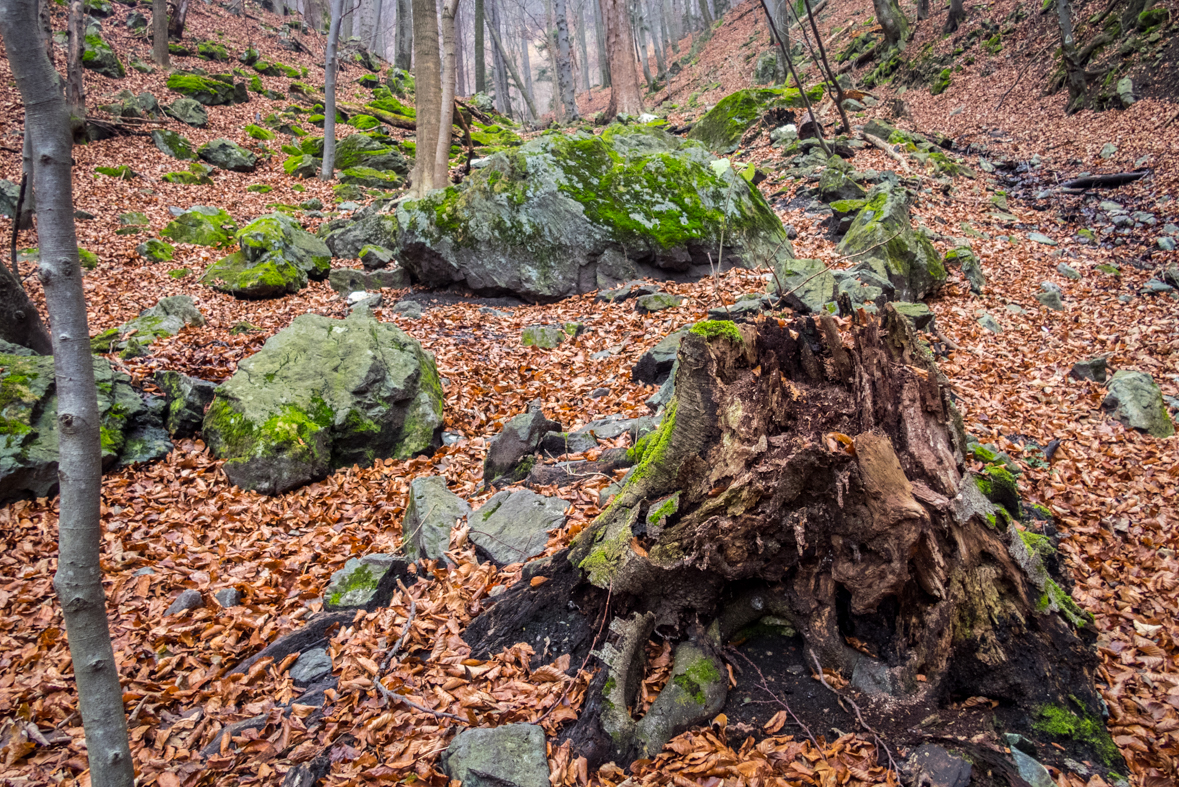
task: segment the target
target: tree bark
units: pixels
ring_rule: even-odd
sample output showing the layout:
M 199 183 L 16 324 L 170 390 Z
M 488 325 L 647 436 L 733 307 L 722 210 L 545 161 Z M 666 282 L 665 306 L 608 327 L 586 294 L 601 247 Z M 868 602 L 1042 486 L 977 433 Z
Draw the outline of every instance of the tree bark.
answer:
M 1062 43 L 1062 58 L 1069 95 L 1066 112 L 1070 114 L 1086 107 L 1088 86 L 1084 68 L 1079 59 L 1077 53 L 1072 16 L 1072 9 L 1069 0 L 1056 0 L 1056 7 Z
M 600 7 L 606 34 L 606 50 L 608 54 L 611 86 L 611 96 L 606 112 L 608 119 L 623 113 L 634 116 L 642 114 L 643 108 L 634 54 L 633 39 L 626 0 L 599 0 Z
M 67 28 L 68 41 L 67 46 L 67 75 L 66 98 L 71 117 L 71 127 L 75 128 L 84 124 L 86 113 L 86 100 L 82 61 L 84 49 L 84 0 L 70 0 Z
M 916 17 L 918 21 L 927 19 L 930 15 L 930 4 L 929 0 L 918 0 Z
M 348 0 L 343 11 L 341 16 L 340 31 L 339 35 L 346 40 L 352 37 L 353 33 L 354 20 L 358 6 L 355 2 Z
M 843 104 L 845 93 L 829 63 L 823 41 L 817 26 L 817 21 L 809 0 L 803 0 L 814 37 L 817 43 L 823 70 L 826 74 L 831 91 L 835 94 L 836 105 L 840 115 L 844 133 L 850 135 L 852 132 L 850 122 Z
M 0 265 L 0 338 L 13 344 L 26 347 L 41 355 L 53 354 L 50 337 L 36 307 L 29 298 L 16 274 L 5 265 Z
M 412 68 L 414 27 L 413 22 L 413 9 L 412 0 L 397 0 L 397 27 L 395 39 L 395 67 L 408 72 Z
M 577 21 L 575 28 L 579 58 L 578 76 L 579 88 L 582 92 L 588 92 L 590 88 L 589 66 L 587 46 L 586 23 L 585 14 L 586 0 L 579 0 L 575 13 Z
M 656 78 L 665 74 L 667 70 L 663 50 L 663 43 L 660 36 L 659 25 L 653 13 L 653 8 L 657 7 L 654 2 L 650 5 L 644 0 L 636 0 L 636 4 L 643 17 L 645 29 L 651 38 L 653 54 L 656 62 Z
M 508 64 L 512 61 L 507 49 L 502 44 L 504 29 L 501 25 L 500 9 L 497 3 L 492 0 L 485 0 L 485 11 L 487 15 L 487 28 L 501 42 L 493 51 L 493 82 L 495 90 L 495 104 L 497 111 L 505 115 L 511 116 L 511 108 L 508 79 Z M 517 87 L 521 89 L 521 83 L 517 80 Z
M 523 95 L 528 110 L 535 119 L 539 117 L 530 94 L 524 90 L 524 85 L 497 32 L 493 25 L 488 25 L 488 32 L 491 36 L 494 47 L 493 51 L 499 53 L 500 60 L 505 63 L 512 80 Z
M 325 181 L 334 179 L 336 141 L 335 136 L 336 106 L 336 87 L 338 67 L 338 42 L 340 35 L 343 0 L 330 0 L 330 18 L 328 38 L 325 49 L 325 62 L 324 143 L 320 179 Z
M 877 20 L 884 33 L 886 46 L 891 47 L 906 42 L 911 34 L 909 22 L 900 8 L 897 0 L 873 0 Z
M 323 31 L 323 9 L 321 4 L 321 0 L 302 0 L 303 4 L 303 20 L 311 29 L 318 33 Z
M 557 48 L 556 55 L 558 84 L 561 94 L 561 99 L 565 109 L 565 122 L 574 122 L 580 119 L 577 106 L 573 79 L 571 50 L 568 27 L 566 0 L 554 0 L 554 9 L 556 20 L 556 30 Z
M 170 12 L 169 17 L 168 35 L 170 39 L 181 40 L 183 37 L 187 13 L 190 0 L 175 0 L 175 5 Z
M 531 38 L 528 34 L 526 26 L 522 24 L 522 34 L 520 42 L 521 66 L 523 72 L 524 86 L 516 85 L 526 96 L 525 106 L 532 107 L 535 103 L 535 95 L 533 89 L 533 82 L 529 51 L 531 43 Z M 534 120 L 538 119 L 530 110 L 530 117 Z
M 496 633 L 491 650 L 543 633 L 533 624 L 561 613 L 575 597 L 587 620 L 564 625 L 566 649 L 583 652 L 601 614 L 609 635 L 593 650 L 602 668 L 589 687 L 580 718 L 566 736 L 591 765 L 654 757 L 674 735 L 714 717 L 728 700 L 729 675 L 722 656 L 752 625 L 782 625 L 775 651 L 800 653 L 808 671 L 825 667 L 849 678 L 853 691 L 879 696 L 863 712 L 890 715 L 902 707 L 914 719 L 955 699 L 981 695 L 1006 706 L 1003 728 L 1043 740 L 1033 725 L 1041 707 L 1065 705 L 1086 718 L 1101 718 L 1101 703 L 1093 684 L 1098 662 L 1090 618 L 1070 601 L 1037 543 L 1016 527 L 1019 500 L 993 505 L 965 464 L 966 439 L 946 381 L 904 317 L 888 304 L 879 318 L 861 315 L 842 331 L 831 316 L 743 324 L 705 322 L 686 334 L 680 347 L 672 396 L 658 431 L 634 448 L 637 464 L 610 505 L 544 573 L 551 580 L 534 589 L 522 582 L 469 626 L 467 642 Z M 643 674 L 644 648 L 655 626 L 675 645 L 673 673 L 691 680 L 670 679 L 641 720 L 628 710 Z
M 441 65 L 439 46 L 438 12 L 436 0 L 413 0 L 414 73 L 416 85 L 415 101 L 417 110 L 416 157 L 411 176 L 410 193 L 415 198 L 424 197 L 428 192 L 445 184 L 437 183 L 434 154 L 439 144 L 442 90 Z M 449 128 L 445 137 L 449 140 Z
M 474 57 L 475 89 L 476 93 L 486 93 L 486 71 L 484 37 L 484 0 L 475 0 L 474 9 Z
M 437 140 L 434 161 L 434 183 L 436 188 L 443 188 L 449 184 L 449 166 L 451 142 L 450 130 L 453 124 L 456 79 L 455 30 L 455 21 L 459 0 L 443 0 L 441 12 L 441 100 Z
M 101 545 L 100 503 L 101 483 L 100 423 L 85 300 L 73 217 L 71 141 L 67 108 L 54 70 L 43 49 L 15 43 L 37 40 L 38 31 L 36 0 L 10 0 L 0 7 L 0 23 L 10 66 L 22 96 L 36 160 L 35 187 L 41 198 L 39 208 L 40 273 L 52 326 L 59 434 L 59 540 L 58 565 L 54 583 L 62 606 L 79 698 L 79 710 L 85 733 L 91 784 L 95 787 L 132 787 L 135 777 L 128 741 L 126 717 L 107 618 L 100 563 Z
M 704 30 L 710 30 L 713 23 L 713 19 L 708 0 L 698 0 L 698 5 L 700 12 L 701 19 Z
M 599 0 L 589 0 L 593 8 L 595 31 L 595 38 L 600 76 L 600 85 L 604 88 L 611 88 L 611 82 L 609 68 L 609 59 L 606 44 L 606 34 L 601 11 L 601 6 Z
M 631 15 L 632 30 L 634 35 L 633 45 L 639 60 L 646 85 L 649 91 L 653 86 L 653 80 L 648 60 L 648 52 L 645 33 L 645 25 L 642 17 L 641 4 L 640 0 L 629 0 Z
M 376 12 L 369 49 L 374 52 L 378 52 L 378 41 L 380 34 L 383 12 L 384 0 L 377 0 Z M 281 0 L 276 0 L 276 2 L 281 3 Z
M 166 69 L 170 66 L 170 60 L 168 46 L 168 5 L 167 0 L 152 0 L 152 35 L 153 39 L 152 50 L 153 61 L 159 66 Z
M 966 17 L 963 0 L 950 0 L 950 7 L 944 28 L 944 32 L 947 34 L 955 32 L 961 23 Z
M 682 19 L 676 10 L 674 0 L 662 0 L 663 8 L 662 12 L 668 27 L 668 31 L 671 45 L 674 50 L 678 51 L 678 44 L 682 39 L 684 34 L 683 31 Z

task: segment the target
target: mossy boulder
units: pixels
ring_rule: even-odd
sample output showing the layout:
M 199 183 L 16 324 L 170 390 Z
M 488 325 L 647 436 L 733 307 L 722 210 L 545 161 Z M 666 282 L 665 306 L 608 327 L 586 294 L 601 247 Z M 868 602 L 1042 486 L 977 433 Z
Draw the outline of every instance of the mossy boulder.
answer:
M 170 157 L 182 160 L 197 160 L 197 154 L 189 140 L 181 135 L 168 129 L 156 129 L 151 132 L 152 142 L 159 150 Z
M 716 160 L 699 144 L 683 141 L 655 128 L 612 127 L 600 136 L 549 134 L 491 156 L 487 166 L 473 172 L 462 184 L 435 191 L 421 200 L 401 202 L 395 212 L 398 258 L 419 283 L 437 287 L 460 283 L 480 293 L 513 293 L 527 299 L 549 301 L 602 288 L 643 275 L 660 276 L 667 270 L 703 276 L 710 265 L 756 267 L 779 253 L 790 256 L 784 227 L 760 194 L 723 161 Z
M 1108 384 L 1108 393 L 1103 403 L 1103 408 L 1112 414 L 1114 418 L 1128 427 L 1140 430 L 1159 438 L 1169 437 L 1175 433 L 1175 427 L 1169 415 L 1159 387 L 1148 373 L 1131 370 L 1118 370 Z
M 246 133 L 250 138 L 261 141 L 267 141 L 274 140 L 276 136 L 275 132 L 266 128 L 252 124 L 247 124 L 244 129 Z
M 219 62 L 224 62 L 228 61 L 230 56 L 225 46 L 215 42 L 207 41 L 198 43 L 197 52 L 198 57 L 208 60 Z
M 229 105 L 235 102 L 235 89 L 233 83 L 194 74 L 177 72 L 170 75 L 167 81 L 167 87 L 172 90 L 205 106 Z
M 119 352 L 121 357 L 128 358 L 146 355 L 149 345 L 158 339 L 175 335 L 186 326 L 204 326 L 205 320 L 190 296 L 178 295 L 163 298 L 154 306 L 144 310 L 135 318 L 115 328 L 109 329 L 91 339 L 91 350 L 97 353 Z
M 414 76 L 408 71 L 398 68 L 392 68 L 388 70 L 386 77 L 386 84 L 388 88 L 395 96 L 406 97 L 413 95 L 416 91 L 416 84 Z
M 172 261 L 175 250 L 173 246 L 165 241 L 152 238 L 138 245 L 136 250 L 139 255 L 150 261 L 155 262 Z
M 161 234 L 165 237 L 179 243 L 188 243 L 206 246 L 218 246 L 226 244 L 237 229 L 232 217 L 224 210 L 210 206 L 197 205 L 184 212 L 166 225 Z
M 122 79 L 125 75 L 125 68 L 110 45 L 98 33 L 87 33 L 84 37 L 84 44 L 82 60 L 83 67 L 92 70 L 101 75 L 114 79 Z
M 866 204 L 859 212 L 837 248 L 838 253 L 857 261 L 851 271 L 864 270 L 870 271 L 892 283 L 898 300 L 918 301 L 935 292 L 946 281 L 947 273 L 940 257 L 924 233 L 912 228 L 908 192 L 901 186 L 883 182 L 868 192 Z
M 22 497 L 41 497 L 55 494 L 58 484 L 57 470 L 59 437 L 57 418 L 56 381 L 52 357 L 0 354 L 0 504 Z M 103 470 L 135 462 L 159 459 L 172 447 L 161 427 L 159 409 L 133 389 L 129 377 L 112 369 L 111 364 L 101 357 L 94 357 L 93 364 L 97 387 Z
M 383 171 L 363 166 L 346 168 L 341 172 L 340 181 L 346 184 L 353 184 L 370 188 L 393 189 L 401 185 L 403 181 L 396 173 Z
M 793 88 L 750 88 L 740 90 L 725 97 L 696 122 L 689 134 L 689 138 L 700 142 L 714 152 L 725 154 L 735 151 L 745 133 L 769 109 L 785 107 L 804 107 L 800 90 Z M 808 90 L 808 97 L 813 104 L 822 99 L 823 89 L 820 84 Z
M 280 213 L 272 213 L 253 220 L 235 235 L 241 249 L 214 263 L 205 273 L 201 283 L 240 298 L 269 298 L 295 292 L 305 287 L 309 279 L 321 280 L 327 277 L 330 271 L 331 252 L 322 240 L 307 232 L 293 219 Z
M 387 139 L 383 140 L 374 135 L 363 133 L 355 133 L 337 142 L 335 165 L 337 169 L 345 170 L 356 167 L 364 167 L 379 171 L 406 174 L 410 165 L 397 149 Z M 322 150 L 316 155 L 322 155 Z
M 248 150 L 225 138 L 217 138 L 200 147 L 198 154 L 201 159 L 221 169 L 238 172 L 252 172 L 256 168 L 258 159 L 256 155 Z
M 357 309 L 343 321 L 312 314 L 299 315 L 290 326 L 269 339 L 260 352 L 241 362 L 235 375 L 220 386 L 203 422 L 204 439 L 217 457 L 225 459 L 224 469 L 232 484 L 268 494 L 276 494 L 325 477 L 334 469 L 354 465 L 368 466 L 380 457 L 407 458 L 435 448 L 442 423 L 443 393 L 434 360 L 418 343 L 395 326 L 376 321 L 366 309 Z
M 203 129 L 208 123 L 208 114 L 202 105 L 193 99 L 186 97 L 182 97 L 177 99 L 165 109 L 165 113 L 187 125 Z
M 209 176 L 213 169 L 201 163 L 193 162 L 190 166 L 188 171 L 182 171 L 166 173 L 160 177 L 166 182 L 183 185 L 210 185 L 214 182 Z

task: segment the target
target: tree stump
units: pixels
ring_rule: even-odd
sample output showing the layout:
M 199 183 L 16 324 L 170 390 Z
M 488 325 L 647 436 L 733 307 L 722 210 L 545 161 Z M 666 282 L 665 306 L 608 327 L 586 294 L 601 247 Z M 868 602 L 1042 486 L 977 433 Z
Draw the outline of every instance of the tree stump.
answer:
M 965 466 L 965 433 L 947 382 L 905 318 L 888 305 L 879 319 L 861 314 L 845 333 L 830 315 L 786 322 L 769 316 L 754 324 L 700 322 L 682 340 L 673 398 L 658 430 L 633 448 L 636 464 L 615 500 L 551 568 L 565 580 L 540 586 L 576 595 L 584 622 L 575 639 L 581 649 L 603 613 L 611 616 L 608 639 L 595 652 L 602 665 L 569 739 L 593 763 L 651 758 L 675 735 L 714 716 L 725 703 L 729 685 L 725 644 L 760 619 L 796 632 L 809 663 L 842 673 L 867 707 L 934 708 L 979 695 L 999 703 L 1000 727 L 1043 741 L 1060 715 L 1094 733 L 1068 741 L 1074 756 L 1121 765 L 1101 721 L 1104 706 L 1093 686 L 1096 663 L 1091 618 L 1071 601 L 1065 580 L 1052 578 L 1045 564 L 1056 565 L 1048 538 L 1021 531 L 1007 506 L 995 506 L 987 496 L 1003 500 L 1000 480 L 969 473 Z M 484 652 L 511 644 L 531 590 L 522 582 L 470 627 L 467 640 Z M 671 679 L 641 720 L 629 711 L 643 676 L 645 644 L 654 631 L 676 643 Z M 539 605 L 551 615 L 561 598 Z

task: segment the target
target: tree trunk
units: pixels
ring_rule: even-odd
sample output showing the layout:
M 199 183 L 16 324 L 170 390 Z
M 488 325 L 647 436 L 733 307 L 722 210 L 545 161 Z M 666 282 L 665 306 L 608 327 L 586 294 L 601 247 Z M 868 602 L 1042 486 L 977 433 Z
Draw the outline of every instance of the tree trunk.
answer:
M 474 57 L 475 89 L 476 93 L 486 93 L 486 73 L 484 39 L 484 0 L 475 0 L 474 11 Z
M 336 141 L 335 136 L 336 106 L 336 87 L 338 67 L 338 42 L 340 35 L 343 0 L 330 0 L 330 16 L 329 31 L 325 49 L 325 61 L 324 144 L 320 179 L 325 181 L 334 179 L 334 169 Z
M 877 19 L 885 35 L 885 42 L 887 48 L 906 42 L 911 34 L 910 26 L 899 6 L 897 0 L 873 0 Z
M 71 118 L 71 128 L 77 128 L 84 125 L 86 113 L 86 98 L 83 71 L 84 35 L 84 0 L 70 0 L 67 28 L 68 41 L 67 46 L 67 78 L 66 99 Z
M 17 345 L 26 347 L 41 355 L 52 355 L 51 339 L 36 307 L 29 298 L 15 272 L 8 269 L 8 264 L 0 265 L 0 339 Z
M 494 0 L 485 0 L 485 12 L 487 16 L 487 29 L 502 43 L 493 50 L 493 72 L 492 76 L 495 92 L 495 108 L 504 115 L 511 115 L 511 109 L 507 76 L 509 63 L 511 59 L 506 47 L 502 46 L 503 28 L 500 24 L 500 17 L 498 5 Z M 516 87 L 520 87 L 519 80 Z
M 311 29 L 318 33 L 322 32 L 323 14 L 322 6 L 320 4 L 321 0 L 302 0 L 303 4 L 303 20 Z
M 523 86 L 516 85 L 526 96 L 526 106 L 530 107 L 535 104 L 535 95 L 533 89 L 533 84 L 529 50 L 531 42 L 526 26 L 522 25 L 523 32 L 520 43 L 521 63 L 524 82 Z M 534 120 L 539 119 L 530 113 L 530 117 Z
M 456 14 L 455 27 L 456 82 L 456 95 L 461 96 L 469 95 L 467 88 L 468 82 L 467 75 L 468 71 L 464 29 L 465 21 L 464 7 L 460 6 Z
M 417 113 L 416 147 L 417 153 L 411 174 L 410 195 L 415 198 L 424 197 L 428 192 L 446 184 L 437 182 L 435 160 L 431 152 L 438 149 L 440 133 L 439 123 L 442 113 L 441 99 L 443 91 L 439 45 L 438 12 L 436 0 L 413 0 L 414 73 L 416 85 L 415 97 Z M 445 134 L 449 140 L 449 127 Z
M 356 10 L 356 4 L 348 0 L 342 14 L 339 35 L 346 41 L 353 36 L 353 23 Z
M 91 783 L 95 787 L 131 787 L 136 779 L 128 741 L 126 717 L 107 618 L 100 563 L 101 545 L 100 503 L 101 483 L 100 423 L 85 301 L 73 218 L 71 142 L 67 108 L 54 70 L 43 49 L 13 42 L 32 42 L 39 36 L 36 0 L 10 0 L 0 7 L 0 24 L 9 63 L 26 109 L 26 122 L 37 162 L 35 189 L 40 195 L 39 220 L 40 272 L 52 328 L 59 432 L 59 553 L 54 583 L 62 606 L 85 736 Z
M 459 0 L 443 0 L 441 11 L 441 98 L 437 141 L 434 162 L 434 183 L 436 188 L 443 188 L 449 184 L 449 167 L 454 104 L 456 80 L 455 56 L 455 21 Z
M 590 88 L 589 66 L 587 46 L 586 23 L 585 14 L 586 0 L 579 0 L 576 10 L 576 35 L 579 59 L 578 79 L 579 83 L 579 89 L 583 92 L 588 92 Z
M 606 47 L 606 34 L 599 0 L 589 0 L 593 8 L 596 46 L 600 76 L 600 85 L 604 88 L 611 88 L 608 51 Z
M 810 0 L 804 0 L 804 4 L 813 34 L 817 44 L 823 71 L 826 75 L 831 90 L 835 95 L 836 105 L 840 115 L 844 133 L 850 135 L 852 131 L 849 119 L 843 104 L 845 97 L 844 91 L 838 80 L 837 76 L 829 63 L 823 41 L 818 29 L 817 24 Z
M 645 28 L 651 39 L 653 52 L 656 63 L 656 79 L 667 72 L 663 51 L 663 43 L 660 37 L 658 22 L 653 13 L 654 3 L 649 6 L 645 0 L 636 0 L 636 5 L 643 16 Z
M 413 37 L 414 33 L 412 0 L 397 0 L 397 26 L 395 40 L 395 67 L 407 71 L 411 70 L 413 55 Z
M 673 50 L 678 52 L 678 45 L 684 35 L 683 30 L 682 19 L 676 10 L 674 0 L 662 0 L 663 7 L 662 11 L 668 30 L 671 45 Z
M 493 25 L 488 25 L 488 32 L 492 39 L 493 45 L 493 53 L 498 53 L 500 61 L 505 63 L 512 80 L 521 92 L 528 109 L 534 118 L 539 117 L 529 91 L 524 91 L 524 85 L 500 38 Z
M 641 0 L 630 0 L 632 30 L 634 34 L 634 47 L 637 53 L 648 90 L 653 87 L 653 80 L 648 61 L 648 52 L 645 33 L 645 25 L 642 18 L 641 5 Z
M 944 28 L 944 32 L 947 34 L 955 32 L 961 23 L 966 17 L 963 0 L 950 0 L 950 8 Z
M 568 27 L 566 0 L 554 0 L 554 10 L 556 18 L 557 62 L 557 73 L 562 102 L 565 107 L 565 122 L 574 122 L 580 119 L 577 106 L 573 79 L 571 50 Z
M 626 0 L 599 0 L 600 7 L 606 32 L 606 50 L 609 55 L 609 64 L 611 87 L 611 96 L 605 115 L 611 119 L 619 114 L 641 115 L 643 108 L 634 54 L 633 37 Z
M 380 54 L 378 48 L 378 41 L 380 34 L 382 22 L 384 0 L 377 0 L 376 15 L 372 31 L 371 42 L 369 46 L 370 51 Z M 281 3 L 281 0 L 276 0 L 277 3 Z
M 700 10 L 701 18 L 704 30 L 709 31 L 713 23 L 713 18 L 709 6 L 708 0 L 698 0 L 698 6 Z
M 280 18 L 280 23 L 285 17 L 286 12 L 283 0 L 273 0 L 274 13 Z
M 170 65 L 170 60 L 168 46 L 168 5 L 167 0 L 152 0 L 152 56 L 155 63 L 162 68 L 167 69 Z
M 930 4 L 929 0 L 918 0 L 916 17 L 918 21 L 924 20 L 928 18 L 930 14 Z
M 685 335 L 678 354 L 675 391 L 658 430 L 634 447 L 637 463 L 611 504 L 543 573 L 551 579 L 537 588 L 520 582 L 470 625 L 465 635 L 475 656 L 548 633 L 535 624 L 562 614 L 565 647 L 586 654 L 600 618 L 610 618 L 607 639 L 593 651 L 602 667 L 590 685 L 579 721 L 565 735 L 590 765 L 654 757 L 673 736 L 749 701 L 750 672 L 736 659 L 730 672 L 723 659 L 772 625 L 774 658 L 795 659 L 804 676 L 826 668 L 850 680 L 851 690 L 880 700 L 860 700 L 868 725 L 899 718 L 922 719 L 953 701 L 980 696 L 999 702 L 993 718 L 980 713 L 977 732 L 1012 731 L 1043 743 L 1046 734 L 1032 727 L 1041 708 L 1065 706 L 1082 718 L 1101 719 L 1091 621 L 1048 570 L 1049 538 L 1018 531 L 1014 514 L 989 502 L 977 477 L 965 469 L 966 439 L 946 381 L 905 318 L 889 304 L 880 319 L 862 314 L 842 332 L 831 316 L 744 324 L 704 322 Z M 641 720 L 629 712 L 642 675 L 646 646 L 656 624 L 662 640 L 675 642 L 672 676 Z M 835 720 L 812 708 L 812 729 L 827 729 Z M 921 732 L 898 722 L 888 728 L 919 743 Z M 525 610 L 548 594 L 531 620 Z M 728 701 L 731 674 L 740 687 Z M 562 612 L 573 599 L 582 612 Z
M 181 40 L 183 37 L 187 13 L 190 0 L 175 0 L 176 4 L 170 12 L 169 17 L 168 35 L 170 39 Z
M 1056 7 L 1062 42 L 1062 58 L 1069 95 L 1066 112 L 1070 114 L 1084 108 L 1087 103 L 1087 80 L 1084 68 L 1078 58 L 1074 34 L 1071 5 L 1069 0 L 1056 0 Z

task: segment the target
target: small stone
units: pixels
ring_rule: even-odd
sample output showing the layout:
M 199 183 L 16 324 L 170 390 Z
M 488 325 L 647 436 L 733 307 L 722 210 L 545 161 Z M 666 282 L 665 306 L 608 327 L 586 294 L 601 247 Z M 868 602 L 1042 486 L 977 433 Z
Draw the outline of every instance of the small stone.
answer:
M 596 389 L 595 389 L 588 394 L 588 398 L 599 398 L 607 396 L 611 393 L 611 389 L 607 387 L 601 387 Z
M 391 310 L 396 314 L 411 320 L 421 319 L 423 315 L 423 310 L 421 304 L 415 301 L 405 300 L 401 300 L 394 304 Z
M 134 576 L 138 577 L 141 576 L 147 576 L 154 575 L 155 571 L 150 567 L 144 567 L 134 572 Z
M 1036 294 L 1036 298 L 1041 304 L 1050 309 L 1056 311 L 1062 311 L 1064 307 L 1061 290 L 1058 286 L 1051 282 L 1043 282 L 1041 286 L 1041 291 Z
M 532 346 L 544 349 L 553 349 L 561 344 L 568 338 L 563 326 L 557 325 L 532 325 L 523 329 L 520 340 L 525 347 Z
M 897 301 L 892 304 L 896 310 L 911 321 L 915 329 L 933 331 L 934 315 L 929 306 L 924 303 L 912 303 Z
M 1174 288 L 1168 284 L 1156 278 L 1151 278 L 1144 286 L 1142 292 L 1145 295 L 1158 295 L 1173 292 Z
M 344 567 L 333 574 L 323 596 L 324 608 L 329 610 L 365 608 L 375 602 L 379 602 L 378 591 L 385 576 L 391 572 L 396 576 L 408 576 L 406 569 L 408 561 L 404 558 L 386 554 L 370 554 L 359 558 L 349 558 Z
M 1102 148 L 1100 152 L 1100 157 L 1103 159 L 1108 159 L 1117 154 L 1118 150 L 1117 146 L 1112 143 L 1106 143 Z
M 1105 382 L 1107 378 L 1107 360 L 1103 357 L 1095 357 L 1088 360 L 1077 362 L 1070 371 L 1070 376 L 1078 380 L 1089 380 L 1101 383 Z
M 225 588 L 214 593 L 214 598 L 222 608 L 226 608 L 236 606 L 240 604 L 242 596 L 239 590 L 235 588 Z
M 1071 280 L 1080 280 L 1082 277 L 1080 273 L 1073 267 L 1065 263 L 1060 263 L 1057 267 L 1058 272 L 1063 276 Z
M 1158 237 L 1156 242 L 1158 246 L 1162 251 L 1166 251 L 1168 252 L 1176 250 L 1177 246 L 1175 239 L 1171 237 L 1162 236 Z
M 1160 388 L 1147 373 L 1131 370 L 1121 370 L 1115 373 L 1108 386 L 1108 394 L 1101 405 L 1116 420 L 1131 428 L 1146 432 L 1158 438 L 1170 437 L 1175 431 L 1173 422 L 1167 412 Z
M 445 478 L 438 476 L 417 477 L 410 482 L 408 501 L 402 525 L 402 541 L 406 556 L 412 560 L 427 558 L 436 560 L 443 559 L 449 547 L 452 529 L 466 520 L 471 510 L 468 503 L 448 489 Z
M 1017 748 L 1011 747 L 1011 754 L 1020 775 L 1031 787 L 1054 787 L 1055 783 L 1046 768 L 1036 760 Z
M 967 787 L 970 781 L 972 765 L 964 759 L 953 755 L 941 746 L 930 744 L 923 744 L 912 754 L 905 764 L 910 783 L 930 787 Z
M 168 608 L 165 612 L 165 616 L 170 616 L 184 612 L 192 609 L 196 609 L 205 606 L 202 595 L 199 590 L 189 589 L 181 593 Z
M 1003 333 L 1003 328 L 994 317 L 989 314 L 984 314 L 976 320 L 980 326 L 996 334 L 1000 334 Z
M 358 309 L 362 308 L 371 309 L 379 308 L 383 300 L 382 295 L 378 292 L 371 293 L 365 292 L 353 292 L 346 297 L 346 301 L 351 309 Z
M 296 684 L 308 685 L 331 673 L 333 666 L 331 659 L 324 647 L 311 649 L 302 653 L 291 667 L 288 674 Z
M 1027 240 L 1046 245 L 1053 246 L 1059 245 L 1056 241 L 1047 236 L 1037 232 L 1032 232 L 1027 235 Z
M 675 307 L 681 304 L 684 298 L 668 293 L 661 292 L 639 297 L 636 301 L 636 311 L 643 313 L 651 313 Z

